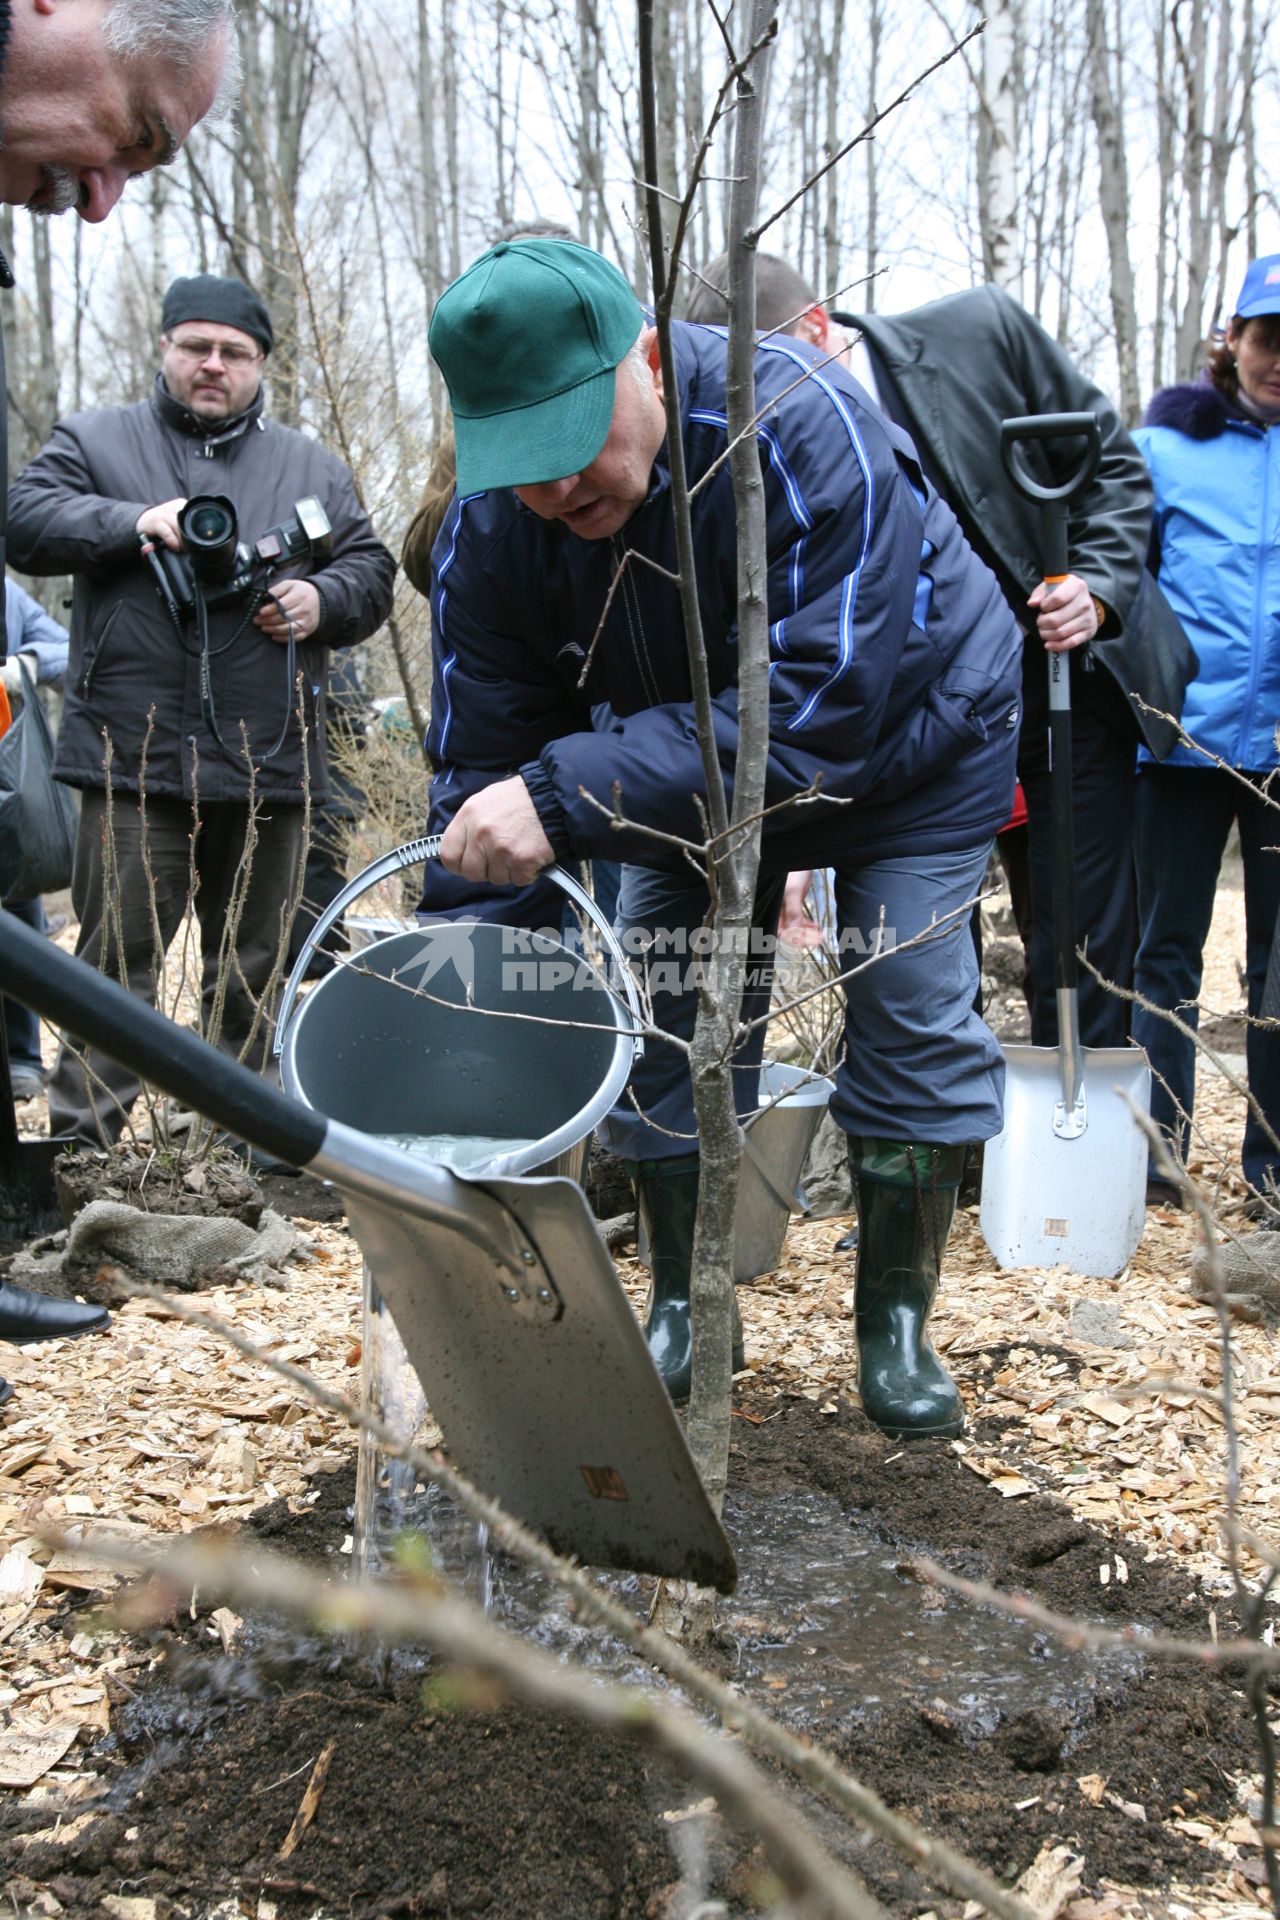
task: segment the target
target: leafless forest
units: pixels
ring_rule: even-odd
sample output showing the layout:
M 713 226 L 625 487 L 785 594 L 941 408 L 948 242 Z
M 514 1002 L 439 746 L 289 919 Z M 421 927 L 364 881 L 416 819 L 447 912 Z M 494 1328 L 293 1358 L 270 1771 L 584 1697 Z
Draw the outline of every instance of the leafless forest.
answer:
M 422 486 L 442 400 L 425 348 L 426 322 L 438 290 L 508 221 L 555 218 L 615 258 L 648 291 L 634 15 L 628 8 L 534 0 L 244 0 L 238 14 L 245 83 L 235 128 L 197 134 L 172 169 L 149 177 L 105 231 L 5 211 L 1 239 L 19 276 L 10 329 L 11 462 L 20 468 L 60 413 L 141 396 L 153 376 L 159 295 L 174 274 L 210 269 L 244 275 L 268 298 L 280 344 L 267 369 L 275 415 L 304 425 L 351 459 L 380 532 L 395 547 Z M 1248 257 L 1278 243 L 1276 185 L 1256 132 L 1275 123 L 1277 41 L 1273 1 L 994 0 L 984 7 L 934 0 L 894 9 L 877 0 L 795 0 L 780 11 L 763 140 L 762 216 L 783 205 L 837 153 L 855 143 L 771 228 L 763 244 L 794 259 L 836 306 L 897 310 L 989 278 L 1009 286 L 1136 419 L 1153 386 L 1186 374 Z M 715 9 L 699 0 L 673 0 L 655 11 L 655 66 L 663 190 L 681 191 L 726 62 Z M 424 610 L 406 584 L 375 692 L 426 694 Z M 713 146 L 684 256 L 690 270 L 723 247 L 731 167 L 728 124 Z M 984 29 L 899 105 L 904 90 L 978 25 Z

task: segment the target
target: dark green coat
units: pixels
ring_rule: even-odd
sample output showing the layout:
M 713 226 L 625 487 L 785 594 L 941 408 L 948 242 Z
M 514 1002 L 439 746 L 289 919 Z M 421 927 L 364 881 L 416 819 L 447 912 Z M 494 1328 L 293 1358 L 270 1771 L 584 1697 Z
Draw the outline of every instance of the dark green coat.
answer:
M 1031 315 L 1001 289 L 985 287 L 941 298 L 902 315 L 856 317 L 868 346 L 886 410 L 912 435 L 928 471 L 952 506 L 971 545 L 990 564 L 1017 616 L 1027 624 L 1026 599 L 1042 577 L 1040 508 L 1015 490 L 1000 461 L 999 432 L 1002 419 L 1031 413 L 1089 411 L 1099 420 L 1103 452 L 1098 473 L 1071 513 L 1068 532 L 1069 564 L 1110 612 L 1091 648 L 1095 660 L 1107 669 L 1128 701 L 1135 728 L 1158 759 L 1166 756 L 1177 740 L 1170 724 L 1142 711 L 1134 696 L 1162 713 L 1180 714 L 1185 687 L 1196 670 L 1196 657 L 1178 621 L 1146 568 L 1152 516 L 1152 487 L 1145 463 L 1114 408 Z M 1028 464 L 1042 463 L 1045 480 L 1055 480 L 1051 443 L 1039 443 Z M 1042 652 L 1028 645 L 1028 674 L 1043 675 L 1033 662 Z

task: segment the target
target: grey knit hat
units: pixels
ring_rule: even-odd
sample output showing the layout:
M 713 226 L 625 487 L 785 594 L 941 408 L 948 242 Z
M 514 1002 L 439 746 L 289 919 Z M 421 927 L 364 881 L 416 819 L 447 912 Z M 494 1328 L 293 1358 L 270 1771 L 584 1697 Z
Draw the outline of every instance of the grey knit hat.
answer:
M 272 322 L 266 307 L 253 290 L 237 278 L 202 274 L 175 279 L 167 290 L 162 307 L 162 330 L 169 335 L 175 326 L 184 322 L 211 322 L 236 328 L 256 340 L 266 355 L 270 353 L 274 343 Z

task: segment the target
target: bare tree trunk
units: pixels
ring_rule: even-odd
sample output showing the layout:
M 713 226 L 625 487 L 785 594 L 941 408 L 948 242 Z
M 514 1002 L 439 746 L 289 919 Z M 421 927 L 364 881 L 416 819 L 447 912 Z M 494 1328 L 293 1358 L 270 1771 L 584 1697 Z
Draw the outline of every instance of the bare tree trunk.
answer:
M 1186 108 L 1181 159 L 1181 174 L 1187 222 L 1186 284 L 1176 332 L 1174 378 L 1185 381 L 1193 373 L 1204 332 L 1204 303 L 1208 269 L 1208 229 L 1204 151 L 1207 138 L 1205 91 L 1207 47 L 1206 0 L 1193 0 L 1189 8 L 1190 30 L 1183 34 L 1178 10 L 1173 15 L 1175 47 L 1185 92 Z
M 458 71 L 455 0 L 441 0 L 443 52 L 443 88 L 445 135 L 445 206 L 448 211 L 448 241 L 447 277 L 451 282 L 461 270 L 460 210 L 463 196 L 459 158 Z
M 656 209 L 664 241 L 664 257 L 669 246 L 675 215 L 674 201 L 677 190 L 676 158 L 680 119 L 677 83 L 671 28 L 672 9 L 669 0 L 661 0 L 653 15 L 653 46 L 655 101 L 657 121 L 656 174 L 652 176 L 662 193 L 655 202 L 651 199 L 651 219 Z
M 36 444 L 29 448 L 27 458 L 32 457 L 48 437 L 58 416 L 58 370 L 55 352 L 54 302 L 49 222 L 44 220 L 30 220 L 35 287 L 36 345 L 35 392 L 33 398 L 32 410 L 38 429 Z
M 601 132 L 598 79 L 599 51 L 598 32 L 592 0 L 575 0 L 578 32 L 578 53 L 577 74 L 579 107 L 577 153 L 579 206 L 578 211 L 579 238 L 587 245 L 596 244 L 599 238 L 602 190 L 599 178 L 599 160 Z
M 84 357 L 83 350 L 85 309 L 84 292 L 83 225 L 77 219 L 73 235 L 73 277 L 74 315 L 72 331 L 72 386 L 71 411 L 81 411 L 84 405 Z
M 875 312 L 877 304 L 876 276 L 879 270 L 879 236 L 880 190 L 878 159 L 878 143 L 873 139 L 865 143 L 866 167 L 866 233 L 864 249 L 866 281 L 865 291 L 858 304 L 868 312 Z M 873 120 L 878 110 L 879 70 L 884 21 L 882 0 L 870 0 L 868 12 L 867 83 L 867 120 Z
M 1222 3 L 1219 8 L 1214 104 L 1209 150 L 1209 185 L 1208 200 L 1212 224 L 1217 236 L 1216 284 L 1212 312 L 1214 319 L 1225 312 L 1227 254 L 1236 230 L 1229 225 L 1227 210 L 1227 182 L 1235 144 L 1231 122 L 1234 89 L 1232 63 L 1234 48 L 1231 31 L 1235 8 Z
M 979 146 L 981 163 L 979 216 L 982 235 L 984 274 L 992 284 L 1016 291 L 1022 270 L 1018 252 L 1016 157 L 1017 153 L 1017 93 L 1016 80 L 1017 34 L 1016 0 L 979 0 L 986 24 L 982 45 L 982 74 Z
M 1257 59 L 1255 0 L 1244 0 L 1242 19 L 1241 67 L 1243 90 L 1241 109 L 1241 143 L 1243 152 L 1246 202 L 1245 226 L 1247 254 L 1251 260 L 1259 256 L 1257 208 L 1259 200 L 1259 186 L 1255 113 L 1255 67 Z
M 1175 166 L 1174 144 L 1175 126 L 1169 55 L 1171 30 L 1167 13 L 1162 6 L 1157 11 L 1154 64 L 1157 125 L 1158 206 L 1155 321 L 1153 333 L 1152 389 L 1156 389 L 1166 383 L 1168 320 L 1172 310 L 1175 276 L 1170 260 L 1173 219 L 1172 208 Z M 1118 27 L 1122 0 L 1116 0 Z
M 843 0 L 834 0 L 832 36 L 824 79 L 825 114 L 824 156 L 829 160 L 841 145 L 840 105 L 843 70 Z M 832 166 L 825 180 L 825 211 L 822 236 L 822 270 L 815 284 L 820 295 L 828 301 L 839 282 L 841 259 L 839 188 L 839 169 Z M 869 93 L 873 100 L 875 90 L 875 48 L 874 40 L 869 53 Z M 875 141 L 867 142 L 869 151 L 874 150 Z
M 419 238 L 419 253 L 424 304 L 424 330 L 444 282 L 441 257 L 440 192 L 434 128 L 434 105 L 437 89 L 437 76 L 432 43 L 428 0 L 418 0 L 417 144 L 421 182 Z M 443 383 L 434 359 L 428 356 L 431 418 L 439 419 L 443 405 Z
M 251 208 L 254 241 L 260 264 L 259 287 L 273 318 L 277 344 L 269 364 L 273 409 L 284 424 L 299 425 L 298 340 L 293 210 L 298 202 L 305 122 L 314 97 L 316 53 L 312 0 L 287 0 L 268 11 L 259 0 L 247 0 L 237 17 L 243 70 L 240 136 L 236 150 L 236 165 L 246 181 L 246 216 Z
M 1104 0 L 1086 0 L 1093 115 L 1098 147 L 1100 186 L 1100 207 L 1108 242 L 1112 315 L 1118 366 L 1120 408 L 1128 425 L 1137 424 L 1141 408 L 1137 355 L 1138 323 L 1133 271 L 1129 250 L 1129 192 L 1122 111 L 1113 82 Z
M 766 48 L 738 78 L 734 124 L 733 186 L 729 228 L 727 419 L 737 529 L 738 731 L 730 837 L 716 860 L 715 936 L 693 1040 L 690 1063 L 698 1121 L 701 1176 L 693 1266 L 693 1369 L 687 1434 L 711 1502 L 721 1510 L 727 1479 L 731 1399 L 730 1312 L 733 1290 L 734 1220 L 741 1139 L 735 1108 L 731 1064 L 745 975 L 747 937 L 754 915 L 769 734 L 767 563 L 764 490 L 755 419 L 755 249 L 745 243 L 757 211 L 768 53 Z M 744 49 L 756 44 L 771 17 L 772 0 L 750 0 L 745 18 Z
M 705 59 L 703 33 L 704 8 L 694 0 L 694 4 L 685 6 L 682 11 L 683 33 L 683 87 L 684 154 L 686 168 L 697 150 L 705 123 L 703 76 Z M 712 195 L 705 190 L 699 195 L 695 219 L 697 239 L 697 264 L 707 263 L 717 250 L 712 241 Z
M 492 129 L 494 148 L 495 194 L 494 218 L 499 228 L 506 226 L 512 218 L 506 195 L 505 73 L 506 9 L 504 0 L 495 0 L 494 27 L 495 65 L 494 83 L 491 95 Z

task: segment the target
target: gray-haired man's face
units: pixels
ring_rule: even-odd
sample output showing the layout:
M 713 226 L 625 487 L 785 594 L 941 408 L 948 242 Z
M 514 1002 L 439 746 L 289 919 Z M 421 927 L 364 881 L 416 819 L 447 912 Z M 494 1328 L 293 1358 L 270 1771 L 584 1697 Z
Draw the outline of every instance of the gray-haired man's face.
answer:
M 131 178 L 171 159 L 216 98 L 229 47 L 225 34 L 218 34 L 185 70 L 155 52 L 123 62 L 109 53 L 102 36 L 110 0 L 79 0 L 47 11 L 15 6 L 9 51 L 0 80 L 0 200 L 46 214 L 75 208 L 88 222 L 105 220 Z

